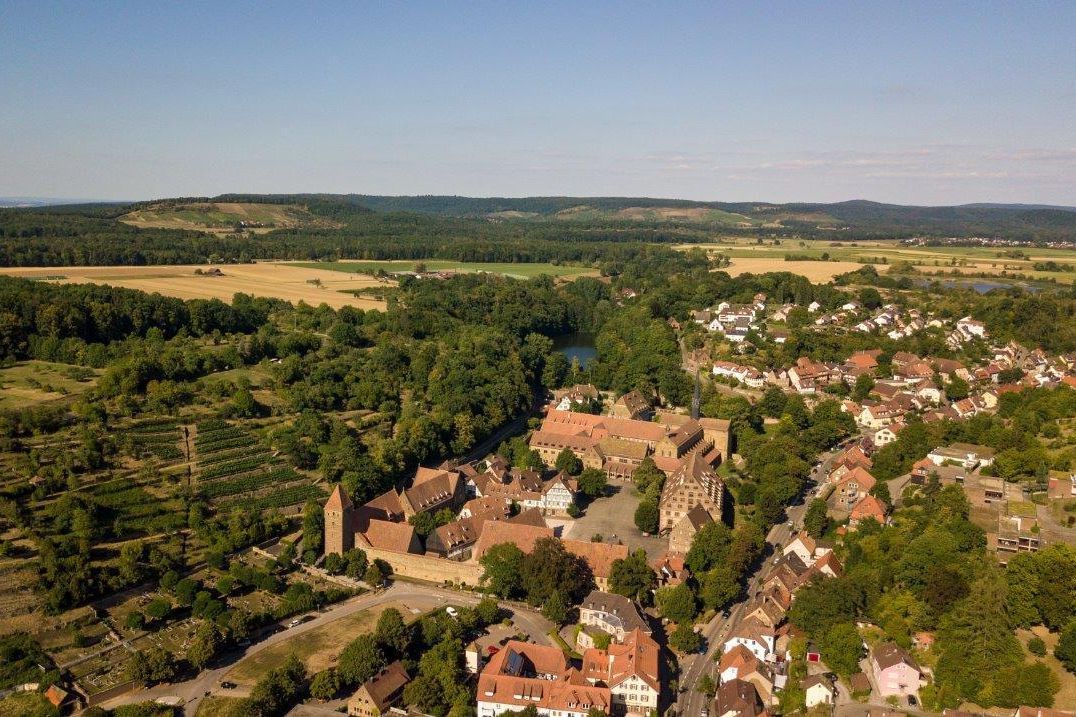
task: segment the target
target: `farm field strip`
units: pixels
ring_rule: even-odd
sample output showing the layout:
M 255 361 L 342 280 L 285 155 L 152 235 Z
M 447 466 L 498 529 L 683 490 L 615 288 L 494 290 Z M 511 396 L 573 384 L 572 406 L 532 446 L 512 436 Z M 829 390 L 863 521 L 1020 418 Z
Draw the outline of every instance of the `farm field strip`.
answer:
M 529 278 L 545 274 L 556 277 L 576 277 L 586 275 L 597 275 L 597 270 L 587 267 L 556 265 L 545 263 L 520 263 L 464 262 L 432 259 L 415 261 L 407 260 L 343 260 L 331 262 L 304 262 L 288 264 L 290 266 L 362 274 L 371 274 L 379 271 L 392 272 L 412 272 L 419 263 L 424 264 L 428 271 L 454 271 L 464 273 L 493 273 L 518 278 Z
M 262 262 L 254 264 L 234 264 L 216 265 L 224 276 L 195 275 L 195 269 L 208 270 L 209 265 L 141 266 L 100 266 L 12 268 L 0 268 L 1 274 L 63 283 L 97 283 L 158 293 L 183 299 L 218 299 L 229 302 L 236 292 L 260 297 L 277 298 L 294 303 L 301 301 L 314 306 L 324 303 L 334 308 L 353 306 L 365 309 L 384 309 L 385 303 L 377 299 L 356 296 L 348 292 L 374 287 L 385 287 L 385 283 L 374 278 L 328 270 L 313 265 L 306 268 L 286 263 Z

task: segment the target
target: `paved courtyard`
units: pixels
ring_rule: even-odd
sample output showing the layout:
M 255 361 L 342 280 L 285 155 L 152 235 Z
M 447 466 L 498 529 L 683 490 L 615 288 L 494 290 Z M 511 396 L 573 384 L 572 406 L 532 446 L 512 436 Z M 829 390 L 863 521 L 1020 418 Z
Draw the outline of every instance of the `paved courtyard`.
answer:
M 565 525 L 562 537 L 580 540 L 589 540 L 596 534 L 600 534 L 606 542 L 614 542 L 618 540 L 633 549 L 642 547 L 651 559 L 658 557 L 667 550 L 668 542 L 666 538 L 656 536 L 644 537 L 634 524 L 634 514 L 639 500 L 632 485 L 625 483 L 610 483 L 608 496 L 597 499 L 591 503 L 582 517 Z

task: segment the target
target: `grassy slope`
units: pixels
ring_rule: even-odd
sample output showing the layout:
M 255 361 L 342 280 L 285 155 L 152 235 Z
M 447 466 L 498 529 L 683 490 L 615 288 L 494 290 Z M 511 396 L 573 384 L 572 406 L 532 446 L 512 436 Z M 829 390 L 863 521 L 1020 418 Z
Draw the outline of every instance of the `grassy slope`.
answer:
M 411 261 L 362 261 L 308 262 L 294 263 L 289 265 L 315 269 L 323 269 L 353 273 L 372 273 L 382 270 L 389 272 L 413 272 L 417 263 L 424 263 L 428 271 L 486 272 L 521 278 L 528 278 L 544 274 L 557 277 L 575 277 L 595 272 L 587 267 L 561 266 L 545 263 L 479 263 L 436 260 L 426 260 L 421 262 Z

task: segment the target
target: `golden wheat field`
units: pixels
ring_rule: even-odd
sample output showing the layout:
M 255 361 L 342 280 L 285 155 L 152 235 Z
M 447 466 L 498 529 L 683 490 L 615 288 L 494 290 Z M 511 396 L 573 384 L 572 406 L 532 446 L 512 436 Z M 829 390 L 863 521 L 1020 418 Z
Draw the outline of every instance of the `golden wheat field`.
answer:
M 731 258 L 729 268 L 721 269 L 734 276 L 746 273 L 789 272 L 803 276 L 813 282 L 827 282 L 837 275 L 853 271 L 864 265 L 860 263 L 845 261 L 786 261 L 780 258 L 773 257 L 769 258 L 760 257 L 758 258 Z M 880 272 L 886 271 L 888 266 L 878 264 L 875 268 Z
M 392 284 L 366 275 L 299 267 L 278 263 L 267 262 L 253 264 L 206 266 L 185 265 L 163 266 L 123 266 L 6 268 L 0 269 L 2 274 L 67 283 L 96 283 L 141 290 L 184 299 L 218 299 L 230 301 L 236 292 L 261 297 L 277 298 L 294 303 L 302 301 L 314 306 L 324 303 L 334 308 L 349 306 L 366 309 L 384 309 L 384 302 L 373 298 L 354 296 L 346 291 L 383 286 Z M 195 274 L 196 268 L 206 272 L 212 268 L 221 270 L 221 276 Z

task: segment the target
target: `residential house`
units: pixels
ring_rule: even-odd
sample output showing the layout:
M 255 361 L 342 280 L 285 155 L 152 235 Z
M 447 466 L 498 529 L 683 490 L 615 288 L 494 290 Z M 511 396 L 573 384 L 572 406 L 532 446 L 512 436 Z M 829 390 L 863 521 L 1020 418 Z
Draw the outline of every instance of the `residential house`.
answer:
M 782 551 L 785 556 L 794 552 L 807 567 L 813 566 L 818 559 L 832 552 L 832 548 L 822 544 L 802 530 L 786 545 Z
M 753 684 L 739 679 L 733 679 L 723 684 L 717 689 L 713 703 L 713 708 L 710 712 L 711 717 L 760 717 L 765 714 L 766 710 L 756 689 Z
M 643 629 L 637 628 L 628 633 L 622 643 L 612 644 L 605 650 L 590 647 L 582 655 L 582 676 L 588 683 L 609 688 L 612 700 L 613 714 L 648 715 L 657 710 L 661 693 L 661 685 L 659 673 L 659 646 Z
M 774 672 L 768 664 L 760 660 L 745 647 L 738 645 L 731 650 L 721 655 L 717 669 L 720 685 L 737 679 L 752 684 L 764 704 L 770 704 L 774 690 Z
M 824 675 L 810 675 L 801 681 L 801 688 L 805 694 L 805 706 L 809 709 L 818 705 L 834 705 L 836 697 L 836 691 L 830 679 Z
M 588 682 L 580 672 L 569 666 L 566 656 L 559 648 L 526 643 L 513 640 L 491 657 L 477 678 L 477 717 L 497 717 L 505 712 L 518 711 L 531 706 L 543 717 L 585 717 L 592 708 L 610 713 L 613 707 L 610 688 Z
M 940 466 L 948 464 L 962 465 L 969 470 L 973 470 L 978 466 L 984 467 L 993 464 L 994 450 L 987 447 L 964 443 L 955 443 L 948 446 L 938 447 L 931 451 L 927 456 L 935 465 Z
M 899 433 L 907 425 L 902 422 L 897 421 L 875 431 L 872 436 L 873 443 L 876 447 L 880 447 L 896 441 Z
M 768 627 L 756 619 L 747 619 L 741 621 L 725 639 L 722 650 L 726 652 L 741 644 L 759 659 L 765 661 L 774 652 L 776 635 L 773 629 Z
M 584 626 L 597 628 L 607 633 L 618 643 L 623 643 L 630 632 L 640 630 L 649 635 L 652 631 L 648 623 L 635 603 L 631 599 L 621 595 L 594 590 L 590 593 L 579 606 L 579 623 Z M 591 643 L 581 647 L 594 647 Z
M 650 563 L 658 576 L 658 587 L 675 586 L 686 581 L 690 576 L 690 570 L 685 566 L 685 553 L 667 551 Z
M 876 483 L 876 479 L 868 472 L 861 467 L 857 466 L 848 471 L 837 481 L 834 492 L 834 496 L 836 500 L 848 506 L 852 505 L 868 493 Z
M 395 661 L 382 669 L 376 674 L 361 685 L 347 702 L 347 716 L 352 717 L 379 717 L 387 713 L 389 708 L 399 701 L 406 686 L 410 679 L 401 662 Z
M 597 388 L 590 384 L 578 384 L 570 388 L 554 391 L 552 405 L 556 410 L 565 411 L 576 410 L 581 407 L 587 407 L 600 400 L 600 394 Z
M 870 663 L 873 670 L 880 697 L 916 695 L 923 683 L 921 670 L 913 658 L 903 649 L 893 643 L 886 643 L 875 648 L 871 654 Z
M 852 508 L 849 515 L 849 527 L 853 529 L 857 527 L 864 520 L 868 518 L 872 518 L 882 525 L 886 524 L 886 517 L 887 513 L 885 505 L 878 499 L 870 494 L 860 499 Z

